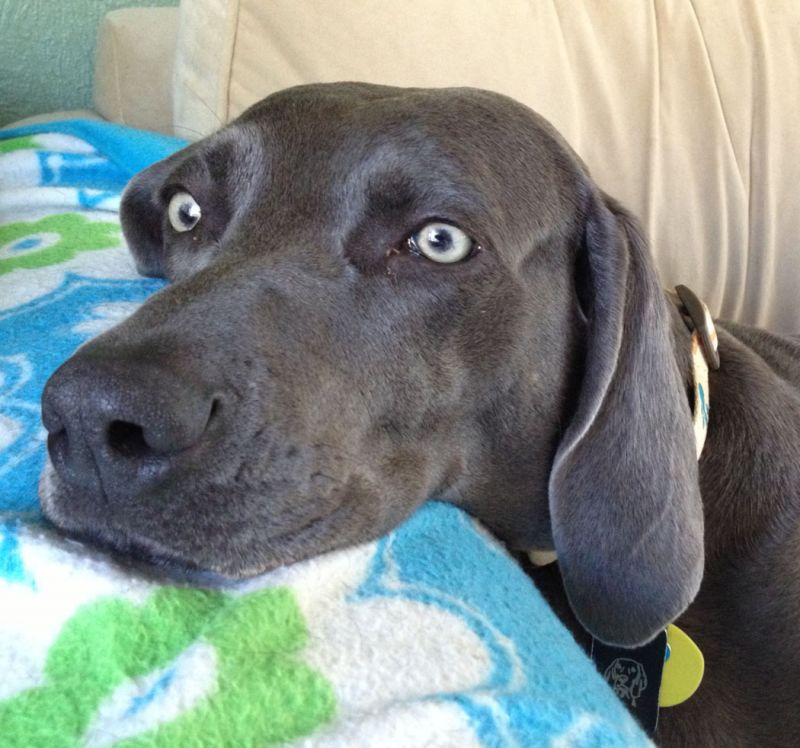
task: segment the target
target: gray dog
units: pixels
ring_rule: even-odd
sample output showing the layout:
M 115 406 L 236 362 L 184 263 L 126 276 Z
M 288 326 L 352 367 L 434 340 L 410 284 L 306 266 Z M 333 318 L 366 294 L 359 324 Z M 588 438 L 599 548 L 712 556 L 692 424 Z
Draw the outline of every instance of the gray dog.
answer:
M 141 272 L 175 280 L 126 321 L 83 347 L 50 378 L 42 399 L 50 459 L 41 481 L 45 514 L 68 533 L 159 564 L 237 578 L 379 536 L 397 526 L 430 496 L 450 501 L 480 519 L 513 550 L 555 548 L 569 606 L 584 628 L 603 641 L 639 645 L 677 618 L 706 656 L 706 678 L 694 698 L 662 713 L 658 739 L 667 745 L 779 746 L 800 742 L 800 531 L 800 347 L 795 341 L 727 323 L 719 331 L 720 370 L 711 373 L 711 421 L 705 452 L 697 464 L 689 401 L 690 335 L 677 309 L 665 298 L 635 220 L 594 185 L 584 166 L 550 125 L 526 108 L 497 94 L 467 89 L 429 90 L 337 84 L 299 87 L 270 96 L 220 132 L 143 171 L 128 187 L 122 205 L 122 225 Z

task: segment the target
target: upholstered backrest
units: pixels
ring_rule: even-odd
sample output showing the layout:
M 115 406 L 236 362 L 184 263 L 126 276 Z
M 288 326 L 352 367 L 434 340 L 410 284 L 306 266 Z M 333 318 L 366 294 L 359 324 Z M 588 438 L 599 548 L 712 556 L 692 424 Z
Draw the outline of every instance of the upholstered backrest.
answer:
M 171 134 L 173 130 L 173 77 L 179 15 L 174 7 L 141 8 L 136 7 L 110 11 L 103 19 L 98 30 L 94 86 L 94 108 L 106 119 L 131 126 Z
M 679 0 L 579 2 L 572 0 L 403 0 L 183 0 L 173 93 L 175 133 L 193 138 L 208 133 L 265 95 L 290 85 L 315 81 L 362 80 L 389 84 L 435 86 L 468 85 L 494 89 L 513 96 L 549 118 L 585 160 L 599 184 L 638 214 L 646 227 L 665 285 L 685 283 L 704 296 L 714 314 L 785 331 L 800 331 L 800 52 L 800 3 L 795 0 Z

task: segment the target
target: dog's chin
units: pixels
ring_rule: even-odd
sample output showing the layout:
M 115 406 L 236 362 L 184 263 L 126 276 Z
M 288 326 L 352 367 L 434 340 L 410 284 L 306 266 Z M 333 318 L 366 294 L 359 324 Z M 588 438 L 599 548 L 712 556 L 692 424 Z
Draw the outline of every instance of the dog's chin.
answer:
M 69 512 L 62 508 L 69 505 L 69 490 L 61 482 L 48 459 L 40 479 L 39 487 L 40 503 L 44 517 L 61 536 L 86 547 L 86 552 L 93 554 L 99 552 L 105 554 L 108 562 L 156 582 L 181 582 L 201 586 L 218 587 L 232 585 L 236 578 L 207 569 L 192 561 L 186 560 L 145 540 L 138 540 L 109 527 L 83 525 Z
M 240 578 L 219 573 L 173 555 L 154 550 L 149 543 L 135 540 L 121 535 L 113 539 L 109 533 L 86 530 L 64 528 L 49 518 L 60 534 L 72 541 L 80 543 L 92 552 L 100 552 L 107 554 L 109 562 L 125 571 L 158 583 L 179 583 L 202 587 L 211 587 L 216 588 L 233 586 Z
M 155 539 L 139 536 L 127 529 L 91 521 L 84 521 L 74 512 L 64 509 L 74 504 L 69 489 L 60 479 L 48 457 L 39 482 L 40 503 L 44 517 L 62 536 L 109 555 L 114 563 L 158 581 L 179 582 L 202 586 L 225 587 L 268 573 L 280 567 L 301 561 L 342 545 L 336 528 L 342 523 L 342 505 L 326 515 L 315 518 L 292 530 L 285 530 L 267 539 L 256 560 L 235 555 L 224 563 L 207 563 L 181 556 L 178 552 Z

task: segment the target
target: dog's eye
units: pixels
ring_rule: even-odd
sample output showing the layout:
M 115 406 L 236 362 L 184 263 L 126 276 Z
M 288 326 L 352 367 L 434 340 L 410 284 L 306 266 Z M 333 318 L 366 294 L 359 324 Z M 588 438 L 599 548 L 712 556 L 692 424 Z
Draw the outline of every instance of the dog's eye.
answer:
M 190 194 L 186 192 L 177 192 L 171 197 L 168 207 L 168 214 L 169 220 L 173 228 L 179 232 L 186 232 L 192 230 L 200 220 L 202 214 L 200 206 Z
M 475 245 L 475 241 L 459 228 L 453 225 L 441 222 L 432 222 L 424 226 L 408 238 L 408 244 L 411 251 L 416 254 L 420 254 L 437 263 L 450 264 L 463 260 L 469 256 Z

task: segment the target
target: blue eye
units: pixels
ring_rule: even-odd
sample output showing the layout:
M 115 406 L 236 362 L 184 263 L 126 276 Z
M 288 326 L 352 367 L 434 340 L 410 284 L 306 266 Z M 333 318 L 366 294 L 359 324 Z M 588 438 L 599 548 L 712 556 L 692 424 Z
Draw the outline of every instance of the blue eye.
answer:
M 187 192 L 177 192 L 171 197 L 168 207 L 168 217 L 174 230 L 180 232 L 186 232 L 192 230 L 200 220 L 202 213 L 200 207 L 193 197 Z
M 408 242 L 412 251 L 420 254 L 437 263 L 450 264 L 458 262 L 469 256 L 475 244 L 474 240 L 456 226 L 441 222 L 431 222 L 410 236 Z

